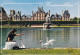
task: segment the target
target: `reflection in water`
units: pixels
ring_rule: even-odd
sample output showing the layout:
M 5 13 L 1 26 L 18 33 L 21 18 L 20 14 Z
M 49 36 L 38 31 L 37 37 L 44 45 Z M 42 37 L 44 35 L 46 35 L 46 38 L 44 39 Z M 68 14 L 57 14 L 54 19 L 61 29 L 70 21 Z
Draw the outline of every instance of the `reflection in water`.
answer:
M 43 28 L 15 28 L 18 30 L 17 33 L 24 33 L 25 35 L 20 36 L 16 36 L 15 39 L 18 43 L 20 46 L 21 44 L 21 39 L 26 47 L 27 48 L 41 48 L 41 43 L 38 42 L 41 40 L 43 40 L 44 44 L 46 41 L 46 37 L 48 37 L 49 41 L 51 39 L 55 39 L 56 40 L 53 45 L 48 48 L 64 47 L 77 47 L 78 45 L 78 36 L 80 33 L 80 29 L 76 28 L 53 28 L 50 30 L 43 30 Z M 3 28 L 2 31 L 2 39 L 3 45 L 2 43 L 3 47 L 4 47 L 7 36 L 7 35 L 12 28 Z M 79 34 L 78 32 L 79 30 Z M 0 41 L 1 41 L 1 40 L 0 39 Z
M 70 28 L 67 28 L 62 31 L 62 36 L 64 41 L 68 41 L 70 36 L 69 37 L 70 33 Z

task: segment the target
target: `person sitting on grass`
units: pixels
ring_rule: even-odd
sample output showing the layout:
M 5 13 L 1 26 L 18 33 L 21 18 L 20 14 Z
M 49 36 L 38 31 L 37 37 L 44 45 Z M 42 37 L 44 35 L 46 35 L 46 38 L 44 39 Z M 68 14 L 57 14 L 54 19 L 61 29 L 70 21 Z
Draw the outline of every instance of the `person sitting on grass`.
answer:
M 15 36 L 20 36 L 25 34 L 16 34 L 17 29 L 16 31 L 16 29 L 12 29 L 8 35 L 6 42 L 10 42 L 13 41 L 13 40 Z

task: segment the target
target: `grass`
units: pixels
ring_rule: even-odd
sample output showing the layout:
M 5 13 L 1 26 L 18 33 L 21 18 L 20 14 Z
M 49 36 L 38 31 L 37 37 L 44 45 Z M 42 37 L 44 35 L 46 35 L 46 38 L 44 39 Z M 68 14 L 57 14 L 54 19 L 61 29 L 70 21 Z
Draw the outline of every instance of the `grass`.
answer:
M 34 54 L 32 55 L 37 54 L 37 55 L 40 54 L 45 54 L 54 55 L 52 54 L 57 55 L 63 55 L 61 54 L 68 55 L 80 55 L 80 50 L 76 49 L 27 49 L 23 50 L 2 50 L 3 54 L 3 55 L 6 54 L 14 55 L 19 54 L 19 55 L 22 54 Z M 0 55 L 2 55 L 1 52 Z
M 80 27 L 80 26 L 53 26 L 56 27 Z
M 2 28 L 25 28 L 25 26 L 20 26 L 22 27 L 18 26 L 2 26 Z M 64 25 L 66 26 L 63 25 L 61 26 L 50 26 L 53 27 L 80 27 L 80 26 L 76 25 Z M 33 26 L 36 27 L 40 27 L 40 26 Z M 34 27 L 32 26 L 27 26 L 30 27 Z M 42 27 L 44 26 L 41 26 L 41 28 Z M 1 29 L 1 25 L 0 27 Z
M 20 28 L 20 26 L 2 26 L 2 28 Z M 24 27 L 26 26 L 21 26 Z M 1 29 L 1 25 L 0 27 Z

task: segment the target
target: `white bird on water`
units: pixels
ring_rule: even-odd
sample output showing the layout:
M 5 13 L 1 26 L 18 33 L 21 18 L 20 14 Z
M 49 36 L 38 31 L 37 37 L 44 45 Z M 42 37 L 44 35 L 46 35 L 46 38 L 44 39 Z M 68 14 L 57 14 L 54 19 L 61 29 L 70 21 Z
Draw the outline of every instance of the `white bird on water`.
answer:
M 21 44 L 20 48 L 25 48 L 25 46 L 21 40 Z
M 23 45 L 19 48 L 25 48 L 25 46 Z
M 48 37 L 46 37 L 47 41 L 46 43 L 43 43 L 41 39 L 40 41 L 42 46 L 47 46 L 45 47 L 52 45 L 55 40 L 54 39 L 48 40 Z

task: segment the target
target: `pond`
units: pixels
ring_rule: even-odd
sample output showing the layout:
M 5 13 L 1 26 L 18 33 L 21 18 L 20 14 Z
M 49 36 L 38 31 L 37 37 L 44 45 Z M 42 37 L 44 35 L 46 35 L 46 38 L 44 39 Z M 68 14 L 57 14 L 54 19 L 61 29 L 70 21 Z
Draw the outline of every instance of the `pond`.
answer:
M 26 47 L 27 48 L 45 48 L 45 46 L 42 47 L 42 43 L 41 45 L 40 41 L 41 39 L 43 43 L 46 43 L 47 39 L 46 38 L 47 36 L 48 40 L 53 39 L 55 40 L 52 45 L 48 46 L 48 48 L 66 48 L 64 47 L 68 48 L 66 47 L 72 47 L 77 48 L 78 46 L 78 40 L 80 40 L 79 36 L 80 38 L 79 33 L 80 35 L 80 28 L 74 27 L 75 28 L 70 27 L 72 28 L 52 28 L 49 30 L 43 30 L 43 28 L 14 28 L 18 30 L 17 31 L 16 33 L 23 33 L 25 34 L 21 36 L 17 36 L 14 38 L 17 42 L 20 47 L 21 43 L 21 40 Z M 4 47 L 5 46 L 5 42 L 8 34 L 12 28 L 2 28 L 2 46 Z M 0 31 L 0 36 L 1 34 L 1 29 Z M 1 44 L 0 42 L 0 46 L 1 48 Z M 0 37 L 1 38 L 1 35 Z M 1 39 L 0 40 L 1 42 Z

